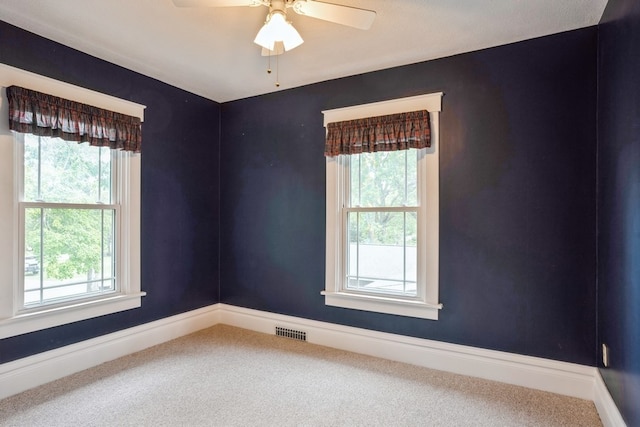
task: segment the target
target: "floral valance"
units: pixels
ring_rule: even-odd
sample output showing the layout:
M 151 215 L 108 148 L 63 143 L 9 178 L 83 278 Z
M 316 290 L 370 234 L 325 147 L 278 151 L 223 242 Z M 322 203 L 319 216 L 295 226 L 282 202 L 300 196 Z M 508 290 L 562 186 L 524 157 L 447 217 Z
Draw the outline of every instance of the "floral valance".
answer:
M 338 122 L 328 123 L 325 150 L 325 156 L 331 157 L 342 154 L 356 154 L 366 152 L 406 150 L 412 148 L 420 149 L 431 146 L 431 136 L 429 114 L 427 110 L 402 113 Z
M 9 124 L 11 130 L 22 133 L 28 133 L 40 136 L 60 137 L 65 140 L 81 142 L 86 142 L 94 146 L 107 146 L 113 149 L 118 149 L 135 152 L 141 152 L 141 122 L 140 118 L 111 111 L 16 86 L 11 86 L 6 89 L 9 106 Z

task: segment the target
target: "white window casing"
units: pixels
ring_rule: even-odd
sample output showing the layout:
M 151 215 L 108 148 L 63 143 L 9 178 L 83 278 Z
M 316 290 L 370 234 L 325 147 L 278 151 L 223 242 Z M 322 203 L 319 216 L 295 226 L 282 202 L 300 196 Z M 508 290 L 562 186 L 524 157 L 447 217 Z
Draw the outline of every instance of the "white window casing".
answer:
M 344 209 L 345 203 L 346 183 L 349 169 L 347 156 L 326 157 L 326 269 L 324 297 L 325 305 L 435 320 L 443 306 L 438 300 L 439 280 L 438 274 L 439 260 L 439 115 L 441 109 L 443 93 L 439 92 L 431 94 L 323 111 L 325 128 L 328 123 L 421 110 L 429 110 L 431 125 L 431 147 L 420 150 L 418 158 L 418 197 L 419 201 L 418 242 L 417 254 L 418 258 L 418 296 L 414 298 L 401 298 L 383 295 L 373 295 L 347 290 L 344 284 L 345 277 L 347 241 Z
M 16 85 L 105 109 L 138 117 L 143 120 L 145 106 L 58 81 L 9 66 L 0 63 L 0 281 L 0 339 L 139 307 L 145 293 L 141 291 L 140 276 L 140 182 L 141 155 L 127 152 L 118 152 L 117 182 L 119 186 L 118 245 L 119 259 L 118 266 L 119 288 L 117 292 L 98 298 L 78 300 L 34 310 L 22 310 L 21 282 L 24 269 L 24 250 L 21 251 L 21 224 L 19 201 L 20 181 L 22 177 L 22 151 L 15 141 L 8 124 L 8 102 L 6 96 L 6 87 Z

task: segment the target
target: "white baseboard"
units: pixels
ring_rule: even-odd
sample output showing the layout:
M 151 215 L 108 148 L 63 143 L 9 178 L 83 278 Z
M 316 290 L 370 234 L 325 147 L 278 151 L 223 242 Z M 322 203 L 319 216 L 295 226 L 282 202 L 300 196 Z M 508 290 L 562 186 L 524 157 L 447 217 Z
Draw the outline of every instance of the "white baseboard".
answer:
M 532 388 L 593 401 L 605 427 L 625 427 L 624 422 L 600 375 L 599 371 L 594 367 L 478 348 L 367 330 L 243 308 L 221 304 L 222 323 L 273 335 L 277 326 L 306 332 L 307 341 L 312 343 L 429 368 Z
M 277 326 L 306 331 L 307 342 L 429 368 L 542 390 L 593 401 L 605 426 L 618 427 L 625 424 L 603 381 L 597 368 L 557 361 L 379 332 L 221 304 L 210 306 L 22 359 L 0 365 L 0 399 L 100 364 L 220 323 L 273 335 Z
M 593 400 L 599 415 L 604 426 L 609 427 L 624 427 L 626 424 L 623 419 L 605 384 L 599 371 L 596 370 L 595 377 L 594 396 Z
M 269 334 L 274 334 L 276 325 L 306 332 L 307 341 L 312 343 L 444 371 L 512 384 L 542 390 L 589 400 L 593 400 L 594 378 L 595 368 L 581 365 L 465 346 L 380 332 L 258 311 L 226 305 L 222 305 L 222 323 Z
M 214 305 L 145 324 L 53 350 L 0 365 L 0 399 L 4 398 L 109 361 L 220 323 L 220 306 Z

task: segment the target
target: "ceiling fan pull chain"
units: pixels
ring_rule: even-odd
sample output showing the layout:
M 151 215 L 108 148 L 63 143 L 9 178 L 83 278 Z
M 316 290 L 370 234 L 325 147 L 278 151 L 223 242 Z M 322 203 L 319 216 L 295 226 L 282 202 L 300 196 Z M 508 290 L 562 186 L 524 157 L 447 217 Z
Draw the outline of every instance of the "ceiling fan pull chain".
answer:
M 278 87 L 280 86 L 279 79 L 279 55 L 277 55 L 276 58 L 276 81 L 275 86 Z
M 278 56 L 280 55 L 275 54 L 276 60 L 276 79 L 275 86 L 278 87 L 280 86 L 279 79 L 279 61 Z M 268 55 L 268 61 L 267 74 L 271 74 L 272 73 L 271 64 L 271 57 L 272 51 L 270 50 Z
M 268 58 L 268 62 L 267 73 L 270 74 L 271 74 L 272 70 L 271 69 L 271 61 L 270 63 L 271 55 L 271 51 L 269 51 Z

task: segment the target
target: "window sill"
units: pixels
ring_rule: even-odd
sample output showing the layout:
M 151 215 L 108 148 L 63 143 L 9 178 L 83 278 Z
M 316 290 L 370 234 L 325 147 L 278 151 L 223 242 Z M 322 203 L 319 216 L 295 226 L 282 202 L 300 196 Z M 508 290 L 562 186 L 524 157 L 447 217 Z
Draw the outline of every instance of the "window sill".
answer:
M 79 321 L 136 308 L 141 307 L 141 299 L 145 292 L 138 292 L 130 294 L 118 294 L 102 299 L 87 301 L 80 301 L 74 304 L 26 313 L 18 314 L 10 318 L 0 319 L 0 339 L 6 338 Z
M 399 300 L 394 298 L 357 294 L 342 292 L 334 292 L 322 291 L 321 294 L 325 296 L 325 304 L 331 306 L 397 315 L 434 320 L 438 319 L 439 310 L 443 308 L 442 304 L 431 304 L 420 301 Z

